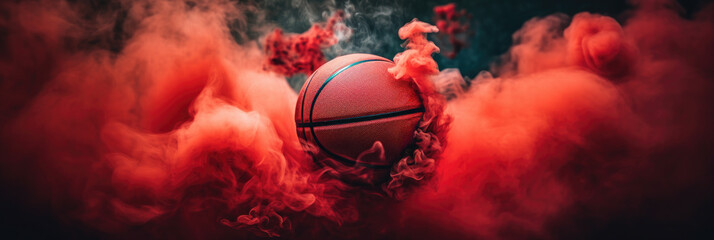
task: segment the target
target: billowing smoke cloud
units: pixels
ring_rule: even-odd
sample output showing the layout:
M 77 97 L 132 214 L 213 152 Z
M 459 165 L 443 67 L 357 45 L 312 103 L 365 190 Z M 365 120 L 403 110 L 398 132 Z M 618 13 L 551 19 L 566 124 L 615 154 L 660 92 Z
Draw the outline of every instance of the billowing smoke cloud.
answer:
M 338 223 L 354 219 L 350 205 L 338 209 L 332 206 L 344 196 L 331 193 L 346 186 L 335 180 L 322 180 L 319 170 L 311 168 L 295 134 L 293 112 L 296 96 L 283 77 L 263 71 L 264 57 L 256 44 L 237 45 L 230 34 L 226 22 L 242 20 L 242 10 L 232 3 L 187 3 L 170 1 L 126 2 L 126 21 L 133 23 L 122 26 L 131 36 L 117 53 L 83 43 L 90 33 L 110 29 L 101 22 L 85 22 L 77 9 L 82 6 L 56 2 L 34 2 L 9 5 L 13 11 L 4 26 L 12 32 L 7 41 L 10 58 L 3 61 L 3 79 L 8 79 L 9 94 L 17 88 L 39 87 L 33 96 L 13 102 L 7 110 L 15 116 L 4 125 L 4 142 L 11 157 L 3 171 L 16 181 L 35 181 L 31 187 L 58 204 L 58 214 L 82 221 L 101 230 L 121 231 L 133 226 L 162 224 L 167 218 L 188 221 L 196 215 L 208 217 L 207 224 L 219 222 L 231 227 L 255 230 L 259 235 L 276 236 L 291 229 L 291 222 L 284 213 L 302 212 Z M 27 176 L 11 175 L 19 168 Z
M 714 72 L 701 62 L 711 62 L 714 24 L 712 5 L 695 14 L 692 19 L 683 19 L 670 2 L 643 2 L 635 2 L 637 9 L 630 13 L 623 27 L 610 17 L 587 13 L 576 14 L 571 20 L 561 14 L 530 20 L 514 36 L 514 45 L 501 63 L 494 66 L 494 74 L 484 72 L 475 78 L 468 90 L 449 103 L 446 111 L 454 117 L 447 139 L 449 143 L 437 168 L 439 173 L 433 189 L 425 189 L 422 195 L 409 199 L 409 206 L 416 212 L 415 221 L 458 229 L 484 238 L 565 237 L 583 236 L 596 238 L 633 232 L 653 237 L 697 235 L 697 225 L 683 222 L 706 218 L 711 200 L 712 140 L 712 83 Z M 433 220 L 418 219 L 435 216 L 440 217 Z
M 376 190 L 352 187 L 325 176 L 301 149 L 292 120 L 296 95 L 283 76 L 263 70 L 266 58 L 257 41 L 251 41 L 247 28 L 260 12 L 253 6 L 227 2 L 167 1 L 124 1 L 96 6 L 53 1 L 3 3 L 1 72 L 3 101 L 0 105 L 2 128 L 2 190 L 12 196 L 5 205 L 10 227 L 39 222 L 34 216 L 47 217 L 53 228 L 73 236 L 133 238 L 209 238 L 273 236 L 308 239 L 323 238 L 594 238 L 610 236 L 680 236 L 702 233 L 712 208 L 712 119 L 712 63 L 714 36 L 714 5 L 709 5 L 685 19 L 672 2 L 637 2 L 621 21 L 587 12 L 570 17 L 560 14 L 529 20 L 514 36 L 514 45 L 490 71 L 477 75 L 466 90 L 454 70 L 443 72 L 435 86 L 450 95 L 445 112 L 453 118 L 443 154 L 434 162 L 436 177 L 399 202 Z M 436 65 L 410 76 L 431 78 Z M 347 9 L 354 18 L 360 15 Z

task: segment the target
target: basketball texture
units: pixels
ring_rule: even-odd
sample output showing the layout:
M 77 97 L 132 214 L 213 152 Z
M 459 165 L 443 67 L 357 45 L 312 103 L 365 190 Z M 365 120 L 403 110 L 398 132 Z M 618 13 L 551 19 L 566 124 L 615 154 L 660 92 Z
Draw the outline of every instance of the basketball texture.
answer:
M 424 112 L 424 106 L 412 83 L 408 81 L 398 81 L 386 70 L 395 65 L 392 61 L 378 56 L 366 54 L 352 54 L 336 58 L 320 67 L 308 78 L 299 95 L 295 113 L 298 136 L 319 149 L 319 153 L 315 157 L 316 161 L 342 171 L 347 171 L 356 167 L 387 173 L 393 164 L 400 159 L 412 140 L 414 131 Z M 369 151 L 383 148 L 383 154 Z M 374 147 L 376 142 L 381 143 L 382 148 Z

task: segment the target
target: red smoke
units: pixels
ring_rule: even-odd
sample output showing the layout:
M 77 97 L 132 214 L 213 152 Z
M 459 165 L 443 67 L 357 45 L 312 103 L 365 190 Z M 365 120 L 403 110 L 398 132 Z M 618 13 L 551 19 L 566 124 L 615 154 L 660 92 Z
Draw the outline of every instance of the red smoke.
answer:
M 456 4 L 452 3 L 434 7 L 434 21 L 440 32 L 439 36 L 443 39 L 448 39 L 450 50 L 442 53 L 447 57 L 452 59 L 467 45 L 467 37 L 471 34 L 470 23 L 472 16 L 463 9 L 459 11 L 456 10 Z
M 191 8 L 170 2 L 149 3 L 150 9 L 141 9 L 134 3 L 128 3 L 129 13 L 126 27 L 132 35 L 117 54 L 98 48 L 62 47 L 79 46 L 91 31 L 84 32 L 82 28 L 103 30 L 105 22 L 77 23 L 77 12 L 67 3 L 32 2 L 9 5 L 14 11 L 4 26 L 14 32 L 7 41 L 10 58 L 2 62 L 3 78 L 13 80 L 5 83 L 19 91 L 42 86 L 23 99 L 8 99 L 9 107 L 3 110 L 15 116 L 4 123 L 4 142 L 11 145 L 5 150 L 13 155 L 4 171 L 12 181 L 29 181 L 30 188 L 41 190 L 39 194 L 53 201 L 60 216 L 81 220 L 88 225 L 106 231 L 127 231 L 133 226 L 162 226 L 168 221 L 199 219 L 198 224 L 188 224 L 184 230 L 166 234 L 180 236 L 184 233 L 203 234 L 219 222 L 232 227 L 253 229 L 260 235 L 276 236 L 291 229 L 291 221 L 285 214 L 302 212 L 339 223 L 353 218 L 349 205 L 338 209 L 332 206 L 344 196 L 332 193 L 345 186 L 334 180 L 320 179 L 321 173 L 311 167 L 307 154 L 303 152 L 296 135 L 293 114 L 296 96 L 284 79 L 263 71 L 260 64 L 265 58 L 254 45 L 239 46 L 232 40 L 225 23 L 231 20 L 241 21 L 241 10 L 230 4 L 204 4 Z M 43 69 L 29 70 L 38 63 L 46 64 Z M 26 169 L 21 175 L 10 169 Z M 39 18 L 30 17 L 39 12 Z
M 706 215 L 706 204 L 713 196 L 704 189 L 711 189 L 712 121 L 712 83 L 714 72 L 701 63 L 712 61 L 714 7 L 710 5 L 689 20 L 683 19 L 667 3 L 639 2 L 623 27 L 610 17 L 586 13 L 576 14 L 564 32 L 557 27 L 569 19 L 557 15 L 530 20 L 514 36 L 515 45 L 495 69 L 496 78 L 485 72 L 475 78 L 467 92 L 450 102 L 446 111 L 454 118 L 447 139 L 449 143 L 437 168 L 437 179 L 432 190 L 427 189 L 408 200 L 416 223 L 440 225 L 445 220 L 445 228 L 455 228 L 484 238 L 571 237 L 589 233 L 590 237 L 609 236 L 614 230 L 602 226 L 618 218 L 631 218 L 639 221 L 653 219 L 686 229 L 693 225 L 680 226 L 675 223 Z M 696 233 L 646 227 L 652 236 Z M 637 228 L 653 223 L 644 222 L 630 226 L 623 231 L 643 231 Z M 423 220 L 437 213 L 443 217 L 433 220 Z
M 577 14 L 571 19 L 560 14 L 529 20 L 514 36 L 515 44 L 491 70 L 475 77 L 466 91 L 452 91 L 456 96 L 444 106 L 436 86 L 457 86 L 461 83 L 432 85 L 438 67 L 429 56 L 439 50 L 423 36 L 436 31 L 435 27 L 415 20 L 399 31 L 400 38 L 408 39 L 407 50 L 395 57 L 397 78 L 414 81 L 434 114 L 442 107 L 453 120 L 447 134 L 438 114 L 430 115 L 421 127 L 433 131 L 447 147 L 403 158 L 392 174 L 395 180 L 423 179 L 407 196 L 395 191 L 398 202 L 378 190 L 349 186 L 326 176 L 300 147 L 293 120 L 296 94 L 282 77 L 263 69 L 271 57 L 282 56 L 282 62 L 267 69 L 286 75 L 314 70 L 324 59 L 318 48 L 334 43 L 328 26 L 318 27 L 322 41 L 293 45 L 302 34 L 285 40 L 276 34 L 267 37 L 293 48 L 259 48 L 256 42 L 236 44 L 227 23 L 245 22 L 244 7 L 229 3 L 187 3 L 168 1 L 121 1 L 122 14 L 87 10 L 87 6 L 54 1 L 3 3 L 1 55 L 2 101 L 2 188 L 7 197 L 8 226 L 35 224 L 75 237 L 160 238 L 213 238 L 271 236 L 308 239 L 323 238 L 562 238 L 648 236 L 691 238 L 711 214 L 712 188 L 712 103 L 714 5 L 709 5 L 685 19 L 674 3 L 641 1 L 618 22 L 612 18 L 588 13 Z M 305 61 L 294 61 L 300 49 L 310 49 Z M 434 140 L 425 130 L 416 139 Z
M 302 73 L 309 75 L 326 62 L 322 49 L 329 47 L 337 43 L 338 40 L 334 33 L 339 30 L 345 31 L 344 26 L 338 25 L 344 17 L 344 12 L 340 10 L 333 14 L 325 24 L 315 24 L 307 31 L 301 34 L 292 34 L 284 35 L 282 29 L 277 28 L 270 34 L 266 37 L 265 42 L 264 50 L 267 57 L 265 63 L 266 69 L 282 74 L 286 76 L 291 76 L 297 73 Z
M 438 66 L 431 56 L 441 50 L 432 42 L 427 40 L 426 34 L 439 32 L 435 26 L 414 19 L 399 29 L 398 34 L 401 39 L 406 40 L 406 51 L 397 54 L 394 58 L 395 66 L 387 70 L 399 81 L 412 81 L 417 88 L 425 108 L 425 112 L 417 129 L 414 133 L 414 141 L 418 148 L 412 153 L 395 164 L 390 175 L 392 179 L 386 186 L 387 191 L 394 197 L 398 199 L 403 198 L 412 183 L 429 181 L 435 171 L 436 161 L 446 145 L 444 140 L 449 124 L 449 118 L 443 115 L 445 100 L 438 92 L 430 78 L 438 72 Z

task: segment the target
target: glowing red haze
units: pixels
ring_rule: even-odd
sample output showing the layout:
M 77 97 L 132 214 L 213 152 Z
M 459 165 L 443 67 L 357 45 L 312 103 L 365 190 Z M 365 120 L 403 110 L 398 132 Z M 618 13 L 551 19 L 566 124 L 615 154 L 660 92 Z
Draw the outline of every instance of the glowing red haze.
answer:
M 440 31 L 439 37 L 440 36 L 446 40 L 448 40 L 450 50 L 442 53 L 449 58 L 455 58 L 458 53 L 466 46 L 469 35 L 472 34 L 470 27 L 470 23 L 472 16 L 463 9 L 459 11 L 456 10 L 456 4 L 452 3 L 441 6 L 434 7 L 434 19 L 436 25 Z
M 560 14 L 529 20 L 513 36 L 515 44 L 488 72 L 482 72 L 446 103 L 432 81 L 439 78 L 438 65 L 429 57 L 439 49 L 423 36 L 437 31 L 434 26 L 414 20 L 398 32 L 408 48 L 394 58 L 397 67 L 390 71 L 400 80 L 414 81 L 428 105 L 426 120 L 420 127 L 437 133 L 418 135 L 424 150 L 402 160 L 393 171 L 392 190 L 407 181 L 426 179 L 407 192 L 390 192 L 347 185 L 330 177 L 313 163 L 298 141 L 293 120 L 296 95 L 282 75 L 311 72 L 325 60 L 319 49 L 334 43 L 332 28 L 341 14 L 301 35 L 281 36 L 279 32 L 268 33 L 263 50 L 255 40 L 238 45 L 231 34 L 230 23 L 246 23 L 245 12 L 252 7 L 229 2 L 135 1 L 117 2 L 122 13 L 95 11 L 81 4 L 58 1 L 27 1 L 3 4 L 0 16 L 1 140 L 4 157 L 0 164 L 3 212 L 8 214 L 2 225 L 40 227 L 73 237 L 116 238 L 207 239 L 281 237 L 301 239 L 427 239 L 598 238 L 637 235 L 690 237 L 707 224 L 694 221 L 708 218 L 712 212 L 713 120 L 714 5 L 710 4 L 684 19 L 673 1 L 633 1 L 634 8 L 620 20 L 584 12 L 570 18 Z M 7 234 L 43 235 L 19 226 Z

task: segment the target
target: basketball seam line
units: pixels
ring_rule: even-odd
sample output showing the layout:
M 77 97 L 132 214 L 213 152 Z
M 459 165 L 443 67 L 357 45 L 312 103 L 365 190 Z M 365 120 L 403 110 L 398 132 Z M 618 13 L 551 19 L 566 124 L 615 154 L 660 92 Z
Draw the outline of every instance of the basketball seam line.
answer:
M 355 165 L 359 165 L 370 168 L 383 169 L 392 167 L 389 165 L 375 165 L 357 162 L 343 157 L 331 152 L 320 143 L 316 136 L 313 125 L 310 128 L 314 141 L 319 148 L 329 155 L 335 159 L 344 163 Z M 335 72 L 329 77 L 325 81 L 318 90 L 313 98 L 312 104 L 311 104 L 310 109 L 309 120 L 312 124 L 312 117 L 315 104 L 318 97 L 327 84 L 339 74 L 344 71 L 356 65 L 367 62 L 378 61 L 389 62 L 388 60 L 378 59 L 368 59 L 352 63 L 342 68 Z
M 307 93 L 308 90 L 311 82 L 315 75 L 313 74 L 308 81 L 306 87 L 305 86 L 305 91 L 302 95 L 302 101 L 300 109 L 300 119 L 301 123 L 304 123 L 304 106 Z M 306 131 L 304 127 L 302 131 L 303 132 L 303 136 L 306 140 L 307 138 Z M 315 72 L 318 70 L 319 70 L 318 68 Z
M 402 116 L 416 113 L 420 113 L 425 111 L 424 106 L 421 107 L 399 111 L 383 113 L 363 116 L 352 117 L 348 118 L 331 120 L 315 122 L 305 123 L 297 123 L 297 127 L 316 127 L 323 126 L 336 125 L 361 122 L 381 119 Z

